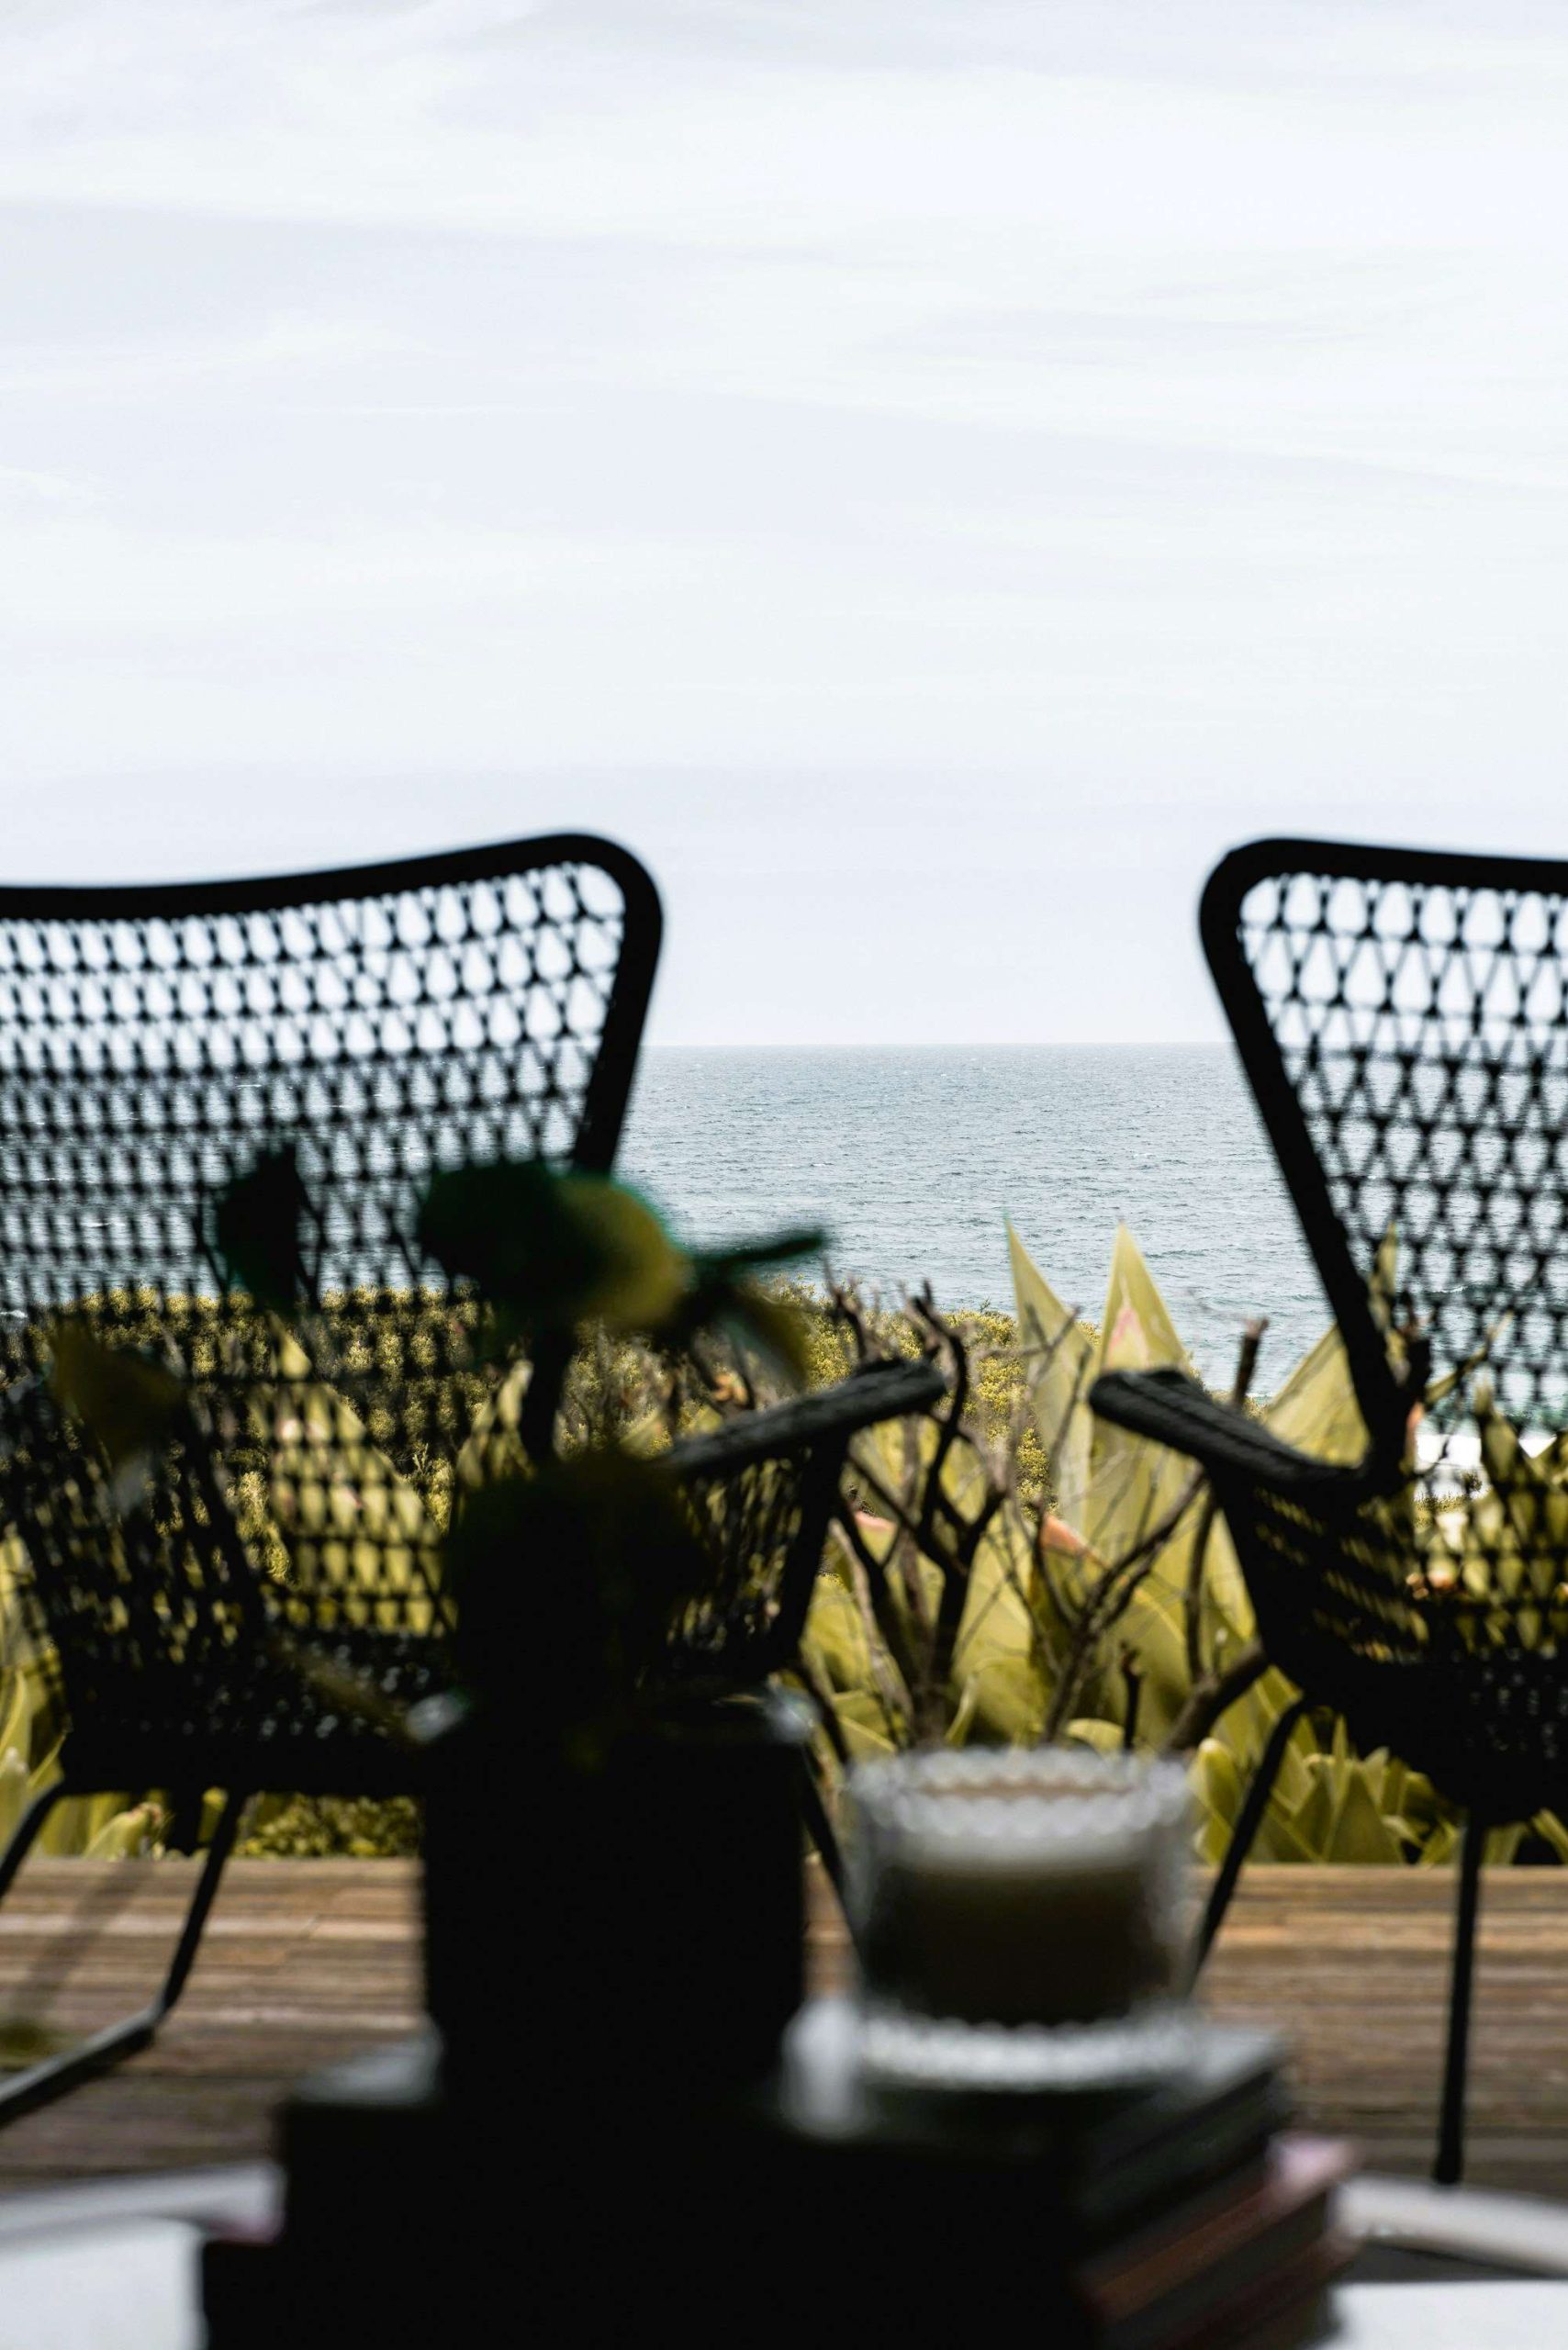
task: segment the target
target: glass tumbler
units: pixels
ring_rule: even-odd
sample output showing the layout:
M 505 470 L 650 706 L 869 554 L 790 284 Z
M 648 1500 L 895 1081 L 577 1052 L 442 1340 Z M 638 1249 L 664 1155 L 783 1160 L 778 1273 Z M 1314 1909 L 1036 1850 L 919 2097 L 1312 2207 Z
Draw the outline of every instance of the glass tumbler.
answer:
M 999 2084 L 1097 2073 L 1151 2054 L 1179 2006 L 1185 1927 L 1189 1796 L 1181 1766 L 1130 1755 L 1054 1749 L 935 1751 L 867 1762 L 852 1774 L 850 1903 L 862 1973 L 862 2000 L 872 2062 L 939 2074 L 945 2066 Z

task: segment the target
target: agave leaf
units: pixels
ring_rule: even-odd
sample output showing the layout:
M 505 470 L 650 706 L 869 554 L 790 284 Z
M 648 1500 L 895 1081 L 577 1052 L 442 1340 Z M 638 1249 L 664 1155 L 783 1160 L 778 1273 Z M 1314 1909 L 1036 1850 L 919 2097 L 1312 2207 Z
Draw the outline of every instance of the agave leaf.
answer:
M 1564 1492 L 1524 1449 L 1517 1430 L 1495 1406 L 1489 1385 L 1479 1383 L 1473 1404 L 1484 1466 L 1512 1535 L 1512 1547 L 1505 1559 L 1517 1561 L 1520 1580 L 1516 1588 L 1542 1592 L 1554 1586 L 1561 1577 L 1562 1558 L 1568 1554 L 1568 1492 Z M 1491 1587 L 1513 1596 L 1500 1565 Z
M 1014 1653 L 988 1653 L 978 1662 L 966 1685 L 974 1695 L 974 1725 L 982 1741 L 1033 1746 L 1042 1736 L 1047 1698 L 1045 1679 L 1032 1657 Z
M 1047 1456 L 1053 1464 L 1056 1510 L 1070 1525 L 1076 1525 L 1082 1515 L 1088 1490 L 1092 1419 L 1086 1399 L 1092 1375 L 1092 1341 L 1090 1333 L 1070 1314 L 1043 1279 L 1009 1221 L 1007 1231 L 1021 1345 L 1026 1351 L 1025 1376 L 1031 1406 Z
M 1438 1822 L 1427 1834 L 1417 1854 L 1417 1865 L 1426 1868 L 1447 1865 L 1455 1856 L 1459 1843 L 1459 1830 L 1453 1821 L 1445 1819 Z
M 894 1752 L 894 1744 L 888 1733 L 886 1717 L 875 1695 L 868 1691 L 850 1691 L 835 1696 L 834 1711 L 842 1733 L 854 1761 Z
M 1236 1761 L 1229 1749 L 1215 1738 L 1203 1740 L 1193 1754 L 1189 1774 L 1194 1797 L 1203 1812 L 1218 1821 L 1227 1831 L 1240 1811 L 1245 1791 Z
M 1171 1367 L 1193 1376 L 1192 1363 L 1136 1241 L 1126 1224 L 1119 1224 L 1114 1237 L 1105 1308 L 1097 1351 L 1096 1372 Z
M 1121 1724 L 1099 1718 L 1080 1718 L 1070 1723 L 1064 1734 L 1066 1740 L 1106 1754 L 1120 1752 L 1125 1746 L 1125 1733 Z
M 1555 1485 L 1562 1485 L 1568 1475 L 1568 1430 L 1562 1430 L 1551 1438 L 1545 1445 L 1530 1456 L 1538 1473 Z
M 1366 1758 L 1369 1774 L 1376 1772 L 1379 1807 L 1386 1817 L 1403 1816 L 1408 1778 L 1407 1767 L 1386 1749 L 1379 1749 Z
M 1022 1530 L 1007 1513 L 999 1513 L 983 1536 L 973 1561 L 954 1661 L 965 1674 L 1002 1662 L 1022 1666 L 1037 1690 L 1040 1686 L 1042 1634 L 1025 1595 L 1032 1582 L 1035 1565 Z
M 18 1823 L 30 1794 L 28 1769 L 24 1756 L 13 1746 L 0 1752 L 0 1840 L 8 1840 Z
M 84 1856 L 95 1859 L 125 1858 L 142 1853 L 148 1849 L 157 1816 L 155 1807 L 143 1803 L 129 1807 L 104 1819 L 90 1835 L 84 1846 Z
M 1126 1557 L 1157 1528 L 1193 1478 L 1192 1465 L 1179 1455 L 1104 1420 L 1094 1418 L 1091 1438 L 1089 1484 L 1077 1528 L 1100 1561 L 1112 1564 Z M 1168 1362 L 1185 1369 L 1186 1360 L 1155 1286 L 1128 1231 L 1117 1228 L 1103 1324 L 1093 1370 L 1148 1367 Z
M 1245 1782 L 1228 1748 L 1215 1738 L 1201 1744 L 1190 1765 L 1190 1782 L 1201 1816 L 1194 1849 L 1199 1858 L 1212 1865 L 1221 1864 L 1228 1850 L 1230 1837 L 1246 1793 Z M 1300 1863 L 1315 1857 L 1277 1803 L 1271 1802 L 1260 1830 L 1254 1855 L 1260 1860 Z
M 1350 1379 L 1348 1357 L 1337 1328 L 1329 1328 L 1289 1375 L 1264 1412 L 1265 1422 L 1280 1438 L 1318 1459 L 1350 1466 L 1363 1458 L 1369 1438 Z
M 1284 1812 L 1292 1815 L 1306 1798 L 1313 1784 L 1310 1762 L 1317 1758 L 1312 1745 L 1310 1729 L 1305 1722 L 1298 1726 L 1298 1733 L 1288 1741 L 1282 1756 L 1273 1793 L 1274 1799 Z
M 862 1617 L 850 1593 L 830 1572 L 819 1575 L 812 1597 L 802 1642 L 803 1652 L 818 1676 L 835 1691 L 864 1689 L 871 1680 L 872 1662 Z
M 1368 1291 L 1373 1313 L 1385 1330 L 1392 1329 L 1397 1286 L 1398 1264 L 1398 1244 L 1397 1228 L 1392 1222 L 1384 1232 L 1377 1248 L 1368 1278 Z
M 17 1753 L 26 1768 L 26 1759 L 31 1751 L 35 1721 L 39 1709 L 32 1673 L 20 1669 L 0 1673 L 0 1754 Z
M 1327 1862 L 1396 1865 L 1406 1859 L 1404 1845 L 1383 1814 L 1364 1767 L 1351 1766 L 1343 1774 L 1333 1821 L 1332 1841 L 1322 1857 Z
M 961 1748 L 966 1742 L 977 1714 L 979 1684 L 978 1677 L 972 1677 L 964 1686 L 944 1734 L 944 1742 L 950 1747 Z

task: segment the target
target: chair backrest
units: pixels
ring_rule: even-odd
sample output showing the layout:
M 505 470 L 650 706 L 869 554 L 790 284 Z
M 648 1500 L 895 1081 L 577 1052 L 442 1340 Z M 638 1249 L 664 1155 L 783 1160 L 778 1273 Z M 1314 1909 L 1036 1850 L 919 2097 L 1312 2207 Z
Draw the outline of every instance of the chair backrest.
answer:
M 603 1171 L 612 1162 L 625 1111 L 660 939 L 659 901 L 643 867 L 620 847 L 586 836 L 560 835 L 367 867 L 211 885 L 0 889 L 0 1363 L 30 1463 L 28 1537 L 65 1680 L 94 1643 L 131 1662 L 181 1663 L 199 1640 L 232 1642 L 261 1597 L 300 1630 L 429 1625 L 430 1594 L 420 1584 L 431 1522 L 423 1514 L 484 1401 L 456 1299 L 413 1243 L 415 1208 L 431 1173 L 446 1164 L 506 1156 Z M 103 1500 L 104 1472 L 46 1400 L 59 1317 L 82 1316 L 96 1338 L 149 1348 L 196 1384 L 215 1422 L 247 1553 L 277 1568 L 251 1589 L 243 1557 L 212 1522 L 195 1452 L 112 1539 L 81 1539 Z M 289 1146 L 319 1222 L 309 1241 L 320 1315 L 291 1358 L 263 1315 L 224 1294 L 212 1217 L 224 1187 Z
M 1429 1342 L 1433 1372 L 1461 1371 L 1476 1358 L 1516 1429 L 1561 1429 L 1568 1418 L 1568 863 L 1272 839 L 1236 850 L 1212 874 L 1200 915 L 1204 947 L 1249 1079 L 1347 1347 L 1359 1397 L 1375 1440 L 1397 1443 L 1410 1403 L 1391 1357 L 1390 1331 L 1410 1328 Z M 1470 1390 L 1462 1379 L 1435 1418 L 1439 1428 L 1464 1416 Z

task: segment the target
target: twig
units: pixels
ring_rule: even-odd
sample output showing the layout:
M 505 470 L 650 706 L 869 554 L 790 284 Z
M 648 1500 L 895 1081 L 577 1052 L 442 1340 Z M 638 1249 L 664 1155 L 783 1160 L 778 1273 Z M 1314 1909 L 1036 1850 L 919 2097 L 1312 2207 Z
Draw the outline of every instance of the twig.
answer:
M 884 1686 L 885 1667 L 882 1649 L 903 1682 L 913 1711 L 913 1694 L 919 1684 L 919 1660 L 913 1655 L 890 1598 L 882 1565 L 865 1540 L 852 1511 L 839 1507 L 834 1518 L 844 1539 L 849 1561 L 852 1590 L 861 1613 L 877 1694 L 890 1720 L 895 1720 L 902 1708 L 890 1684 Z
M 1167 1735 L 1161 1751 L 1168 1755 L 1182 1755 L 1194 1751 L 1230 1706 L 1247 1693 L 1268 1669 L 1269 1660 L 1260 1642 L 1249 1643 L 1223 1671 L 1211 1671 L 1190 1691 Z
M 792 1669 L 801 1681 L 827 1742 L 841 1771 L 848 1771 L 851 1760 L 850 1751 L 833 1703 L 831 1693 L 823 1684 L 814 1667 L 802 1653 L 797 1652 Z
M 1202 1472 L 1190 1478 L 1170 1511 L 1120 1559 L 1106 1566 L 1079 1620 L 1069 1659 L 1047 1713 L 1044 1734 L 1047 1743 L 1058 1736 L 1075 1708 L 1096 1644 L 1123 1615 L 1202 1486 Z

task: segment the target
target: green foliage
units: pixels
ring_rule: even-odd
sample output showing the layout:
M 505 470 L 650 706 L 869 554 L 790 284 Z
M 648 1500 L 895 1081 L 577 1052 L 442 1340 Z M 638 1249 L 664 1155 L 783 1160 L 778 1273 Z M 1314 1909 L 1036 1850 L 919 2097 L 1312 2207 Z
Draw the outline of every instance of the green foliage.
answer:
M 65 1729 L 44 1657 L 38 1652 L 21 1599 L 24 1569 L 18 1542 L 12 1537 L 0 1545 L 0 1656 L 8 1661 L 0 1674 L 0 1850 L 5 1846 L 29 1804 L 60 1776 L 59 1756 Z M 40 1834 L 38 1850 L 51 1856 L 118 1857 L 153 1850 L 165 1817 L 156 1800 L 132 1803 L 128 1795 L 106 1793 L 66 1799 L 54 1807 Z
M 477 1693 L 509 1702 L 522 1665 L 535 1695 L 521 1718 L 526 1731 L 587 1760 L 616 1734 L 679 1603 L 704 1584 L 711 1563 L 648 1456 L 806 1369 L 793 1302 L 755 1274 L 821 1247 L 821 1234 L 795 1229 L 712 1252 L 679 1248 L 645 1201 L 610 1181 L 514 1162 L 455 1169 L 434 1179 L 420 1214 L 419 1237 L 456 1285 L 456 1292 L 318 1294 L 306 1250 L 320 1224 L 290 1149 L 265 1155 L 212 1204 L 208 1237 L 227 1287 L 223 1298 L 165 1301 L 151 1292 L 89 1298 L 49 1333 L 54 1394 L 106 1459 L 120 1510 L 144 1499 L 151 1463 L 197 1402 L 187 1391 L 221 1373 L 237 1379 L 249 1402 L 221 1425 L 223 1489 L 238 1534 L 259 1568 L 284 1584 L 335 1593 L 342 1622 L 429 1626 L 443 1589 L 458 1596 L 461 1671 Z M 0 1829 L 55 1774 L 61 1729 L 46 1672 L 15 1605 L 0 1631 Z M 414 1843 L 412 1807 L 270 1797 L 251 1808 L 246 1851 L 404 1852 Z M 166 1804 L 108 1796 L 59 1807 L 44 1836 L 45 1850 L 155 1850 L 169 1822 Z M 521 1439 L 530 1348 L 543 1341 L 574 1348 L 554 1449 L 531 1454 Z M 438 1364 L 456 1408 L 421 1438 L 376 1402 L 376 1374 L 399 1384 Z
M 57 1400 L 90 1431 L 117 1472 L 146 1456 L 166 1441 L 184 1404 L 183 1383 L 162 1365 L 129 1348 L 110 1348 L 99 1341 L 84 1317 L 70 1317 L 56 1323 L 50 1333 L 51 1363 L 50 1382 Z
M 1256 1631 L 1230 1537 L 1188 1461 L 1094 1418 L 1086 1397 L 1102 1370 L 1190 1363 L 1132 1236 L 1117 1231 L 1100 1323 L 1071 1316 L 1011 1231 L 1016 1318 L 989 1307 L 942 1317 L 924 1300 L 890 1311 L 756 1273 L 814 1248 L 813 1232 L 708 1254 L 679 1248 L 646 1203 L 612 1182 L 516 1165 L 457 1169 L 431 1184 L 420 1236 L 461 1289 L 428 1309 L 469 1352 L 456 1451 L 435 1441 L 393 1461 L 372 1404 L 362 1420 L 345 1394 L 391 1341 L 375 1298 L 319 1298 L 307 1308 L 308 1353 L 284 1321 L 308 1295 L 303 1238 L 312 1221 L 291 1157 L 262 1162 L 217 1208 L 214 1238 L 241 1297 L 175 1305 L 179 1351 L 198 1377 L 263 1342 L 298 1406 L 294 1455 L 271 1426 L 230 1430 L 227 1490 L 252 1555 L 286 1582 L 309 1544 L 344 1543 L 333 1494 L 350 1486 L 359 1539 L 403 1539 L 411 1610 L 446 1577 L 458 1595 L 467 1676 L 479 1686 L 529 1656 L 532 1729 L 586 1758 L 611 1736 L 669 1612 L 702 1565 L 647 1460 L 672 1440 L 794 1384 L 830 1385 L 864 1355 L 946 1349 L 961 1401 L 920 1420 L 867 1432 L 851 1459 L 845 1531 L 830 1543 L 803 1641 L 802 1680 L 823 1716 L 824 1766 L 913 1742 L 1076 1742 L 1190 1749 L 1200 1855 L 1218 1858 L 1260 1750 L 1294 1691 L 1266 1670 L 1212 1723 L 1190 1731 L 1194 1696 L 1248 1659 Z M 1265 1860 L 1441 1863 L 1454 1852 L 1458 1823 L 1427 1780 L 1383 1752 L 1359 1757 L 1331 1723 L 1305 1718 L 1294 1729 L 1256 1849 Z M 1475 1398 L 1485 1476 L 1462 1504 L 1417 1516 L 1432 1590 L 1537 1600 L 1540 1638 L 1568 1638 L 1568 1590 L 1540 1579 L 1568 1528 L 1568 1444 L 1529 1460 L 1482 1388 Z M 52 1333 L 54 1387 L 130 1482 L 184 1406 L 180 1386 L 156 1359 L 171 1309 L 121 1295 L 84 1305 Z M 60 1727 L 15 1601 L 15 1557 L 0 1573 L 0 1830 L 54 1768 Z M 1353 1460 L 1365 1438 L 1338 1336 L 1329 1330 L 1257 1411 L 1282 1437 L 1321 1458 Z M 411 1807 L 273 1798 L 252 1813 L 247 1851 L 405 1852 L 417 1841 Z M 530 1460 L 518 1436 L 527 1377 L 517 1344 L 552 1330 L 572 1341 L 554 1460 Z M 158 1802 L 62 1806 L 45 1841 L 50 1850 L 155 1849 L 166 1822 Z M 1493 1835 L 1490 1858 L 1568 1858 L 1568 1829 L 1549 1817 Z
M 408 1797 L 375 1800 L 297 1796 L 260 1798 L 248 1814 L 247 1831 L 237 1850 L 245 1857 L 380 1859 L 417 1857 L 420 1849 L 420 1818 L 419 1803 Z
M 1197 1684 L 1219 1688 L 1256 1643 L 1250 1606 L 1227 1530 L 1188 1460 L 1094 1417 L 1087 1393 L 1103 1370 L 1192 1366 L 1147 1266 L 1125 1227 L 1115 1235 L 1103 1318 L 1096 1327 L 1073 1318 L 1010 1232 L 1018 1316 L 950 1316 L 945 1326 L 969 1365 L 969 1402 L 958 1439 L 945 1448 L 930 1426 L 878 1431 L 863 1443 L 860 1540 L 839 1545 L 819 1583 L 804 1650 L 805 1680 L 826 1715 L 823 1767 L 915 1741 L 1034 1743 L 1052 1735 L 1105 1749 L 1180 1742 Z M 1288 1862 L 1443 1864 L 1454 1854 L 1460 1823 L 1427 1779 L 1385 1753 L 1354 1754 L 1341 1725 L 1307 1716 L 1295 1726 L 1256 1848 L 1259 1858 Z M 1568 1442 L 1529 1461 L 1482 1390 L 1477 1404 L 1488 1485 L 1432 1518 L 1428 1576 L 1478 1595 L 1540 1592 L 1540 1636 L 1562 1637 L 1568 1605 L 1554 1565 L 1568 1522 Z M 1190 1754 L 1200 1857 L 1219 1859 L 1263 1746 L 1294 1689 L 1267 1669 L 1219 1717 Z M 1330 1329 L 1257 1411 L 1286 1440 L 1321 1458 L 1348 1462 L 1361 1457 L 1366 1438 L 1339 1337 Z M 957 1636 L 933 1707 L 909 1684 L 952 1565 L 929 1506 L 932 1484 L 972 1517 L 987 1495 L 994 1505 L 964 1577 Z M 1548 1815 L 1491 1835 L 1488 1859 L 1568 1859 L 1568 1828 Z M 806 1314 L 814 1362 L 837 1371 L 849 1346 L 842 1322 Z M 877 1345 L 912 1353 L 924 1334 L 910 1315 L 865 1317 Z M 899 1525 L 874 1517 L 893 1496 Z M 1380 1277 L 1392 1289 L 1392 1250 Z
M 555 1173 L 536 1160 L 503 1160 L 461 1167 L 436 1174 L 421 1206 L 416 1233 L 420 1245 L 454 1281 L 469 1283 L 500 1321 L 503 1338 L 597 1320 L 612 1328 L 654 1328 L 675 1311 L 690 1283 L 690 1259 L 673 1244 L 656 1214 L 635 1192 L 605 1178 Z

